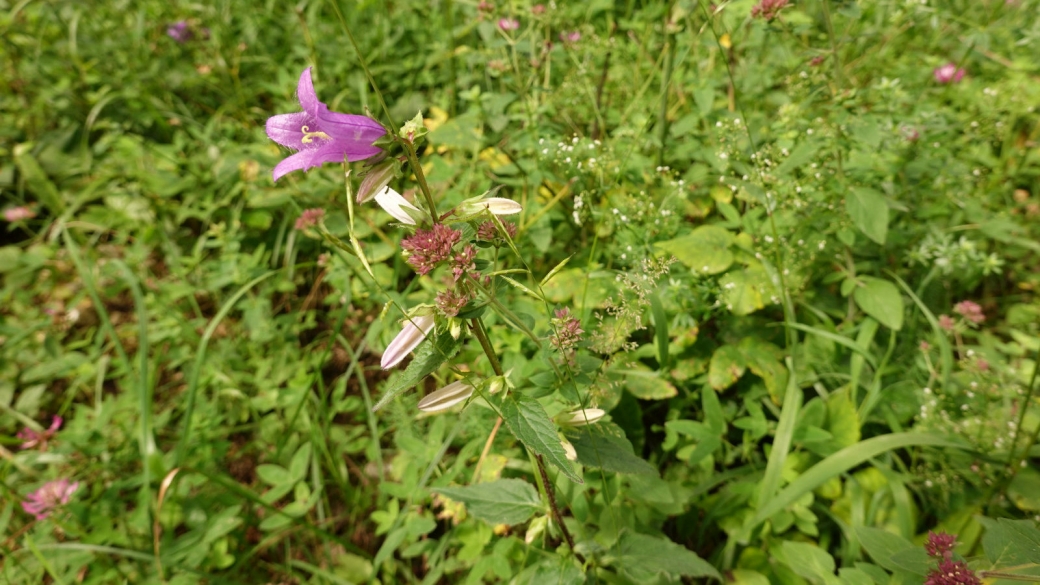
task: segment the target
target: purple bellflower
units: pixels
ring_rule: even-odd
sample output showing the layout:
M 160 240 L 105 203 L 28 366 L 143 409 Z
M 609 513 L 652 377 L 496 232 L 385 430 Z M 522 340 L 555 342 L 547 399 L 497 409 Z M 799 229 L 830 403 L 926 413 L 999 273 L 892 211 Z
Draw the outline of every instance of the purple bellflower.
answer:
M 317 167 L 327 162 L 342 162 L 345 158 L 352 162 L 366 159 L 381 153 L 381 149 L 371 144 L 386 133 L 386 129 L 378 122 L 365 116 L 346 114 L 330 111 L 326 105 L 318 100 L 312 83 L 311 69 L 307 68 L 301 75 L 297 90 L 298 100 L 304 112 L 277 115 L 267 119 L 266 130 L 269 138 L 281 145 L 298 151 L 275 166 L 272 175 L 275 181 L 289 172 Z
M 170 24 L 167 28 L 166 33 L 172 39 L 181 44 L 185 43 L 193 38 L 193 34 L 187 21 L 182 20 Z

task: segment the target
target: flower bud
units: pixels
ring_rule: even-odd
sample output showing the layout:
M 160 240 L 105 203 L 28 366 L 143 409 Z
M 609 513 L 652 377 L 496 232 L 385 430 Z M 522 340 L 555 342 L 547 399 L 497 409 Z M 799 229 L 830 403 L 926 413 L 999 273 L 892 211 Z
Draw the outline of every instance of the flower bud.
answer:
M 491 197 L 486 198 L 481 197 L 466 200 L 460 204 L 458 211 L 460 216 L 465 217 L 480 215 L 486 210 L 495 215 L 500 216 L 516 214 L 522 212 L 522 206 L 517 202 L 507 198 Z
M 407 201 L 404 197 L 388 186 L 374 196 L 375 201 L 390 215 L 395 219 L 402 223 L 415 226 L 417 222 L 408 211 L 412 211 L 419 215 L 423 214 L 421 210 Z
M 359 204 L 364 203 L 374 198 L 377 194 L 384 190 L 396 174 L 396 167 L 395 160 L 389 159 L 372 168 L 365 176 L 358 189 L 356 199 Z
M 565 452 L 566 458 L 571 461 L 577 461 L 577 454 L 575 449 L 571 443 L 565 440 L 560 442 Z
M 457 404 L 462 403 L 472 395 L 475 388 L 464 381 L 460 380 L 439 389 L 424 397 L 418 404 L 418 409 L 424 412 L 432 413 L 446 410 Z
M 565 426 L 577 427 L 594 423 L 603 418 L 606 413 L 604 410 L 596 408 L 589 408 L 582 410 L 578 410 L 558 415 L 555 419 L 558 424 Z
M 385 370 L 396 366 L 422 342 L 433 328 L 435 324 L 434 315 L 423 315 L 409 318 L 405 322 L 402 329 L 385 350 L 381 360 L 381 367 Z

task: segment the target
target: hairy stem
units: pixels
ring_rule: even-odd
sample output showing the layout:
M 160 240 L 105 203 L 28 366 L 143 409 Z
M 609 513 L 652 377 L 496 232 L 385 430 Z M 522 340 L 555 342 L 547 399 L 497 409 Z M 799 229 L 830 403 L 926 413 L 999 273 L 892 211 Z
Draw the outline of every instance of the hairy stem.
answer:
M 541 481 L 552 511 L 563 536 L 573 553 L 575 547 L 573 538 L 571 535 L 564 522 L 557 503 L 553 487 L 549 479 L 542 456 L 536 453 L 535 457 Z M 575 556 L 580 556 L 575 552 Z

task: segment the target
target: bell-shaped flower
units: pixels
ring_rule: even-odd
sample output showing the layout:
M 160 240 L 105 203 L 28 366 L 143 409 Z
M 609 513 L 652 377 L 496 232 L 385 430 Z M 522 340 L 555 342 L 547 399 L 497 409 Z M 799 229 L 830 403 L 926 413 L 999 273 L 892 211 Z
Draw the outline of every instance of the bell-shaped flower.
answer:
M 472 395 L 474 391 L 474 387 L 462 380 L 447 385 L 437 390 L 426 396 L 419 402 L 417 406 L 420 411 L 431 413 L 446 410 L 457 404 L 462 403 Z
M 386 349 L 381 359 L 381 368 L 389 369 L 397 365 L 423 341 L 433 328 L 435 324 L 434 315 L 422 315 L 406 318 L 402 329 Z
M 274 181 L 294 170 L 306 170 L 328 162 L 359 161 L 379 154 L 383 150 L 371 144 L 386 133 L 386 129 L 377 121 L 365 116 L 345 114 L 330 111 L 326 105 L 318 100 L 313 86 L 310 67 L 301 74 L 296 94 L 304 112 L 277 115 L 267 119 L 266 130 L 269 138 L 281 145 L 297 151 L 276 165 L 272 174 Z
M 416 225 L 418 221 L 408 212 L 410 211 L 421 216 L 423 212 L 420 209 L 409 202 L 401 195 L 391 188 L 387 186 L 382 189 L 374 198 L 377 204 L 381 206 L 385 211 L 395 219 L 402 223 L 410 225 Z
M 556 422 L 563 426 L 577 427 L 597 422 L 604 417 L 606 413 L 604 410 L 596 408 L 587 408 L 557 415 L 555 418 Z

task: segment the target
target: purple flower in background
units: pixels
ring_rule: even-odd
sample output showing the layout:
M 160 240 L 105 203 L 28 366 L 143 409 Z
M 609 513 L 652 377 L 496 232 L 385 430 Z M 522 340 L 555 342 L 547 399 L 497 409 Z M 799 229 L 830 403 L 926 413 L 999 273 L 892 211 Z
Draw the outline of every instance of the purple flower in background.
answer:
M 501 30 L 506 31 L 513 31 L 519 29 L 520 25 L 518 20 L 514 18 L 503 18 L 498 21 L 498 26 Z
M 559 36 L 560 40 L 566 43 L 574 43 L 578 42 L 581 38 L 581 33 L 578 31 L 572 31 L 568 32 L 561 32 Z
M 35 516 L 36 520 L 42 520 L 49 516 L 54 509 L 67 503 L 73 494 L 78 488 L 79 482 L 70 482 L 66 479 L 48 482 L 35 491 L 27 495 L 21 505 L 26 512 Z
M 298 100 L 304 112 L 277 115 L 269 118 L 266 124 L 266 132 L 271 140 L 299 152 L 284 159 L 273 170 L 273 180 L 277 181 L 280 177 L 294 170 L 306 170 L 330 162 L 342 162 L 345 158 L 352 162 L 366 159 L 381 153 L 381 149 L 371 144 L 386 133 L 386 129 L 378 122 L 365 116 L 345 114 L 330 111 L 326 105 L 318 100 L 312 83 L 311 69 L 307 68 L 301 75 L 297 90 Z
M 937 82 L 942 84 L 957 83 L 961 81 L 965 74 L 965 70 L 962 68 L 957 68 L 954 63 L 948 63 L 935 69 L 933 72 L 934 77 Z
M 39 446 L 41 450 L 45 450 L 48 442 L 56 433 L 63 423 L 62 417 L 58 416 L 53 416 L 51 426 L 44 430 L 39 432 L 27 427 L 17 433 L 17 438 L 24 440 L 20 447 L 23 449 L 30 449 Z
M 925 545 L 925 549 L 928 555 L 934 557 L 941 557 L 948 560 L 956 544 L 956 536 L 941 532 L 936 533 L 929 531 Z
M 175 41 L 182 44 L 192 39 L 193 34 L 187 21 L 182 20 L 171 24 L 167 27 L 166 34 Z
M 295 223 L 295 229 L 300 231 L 308 229 L 315 226 L 322 221 L 325 215 L 325 210 L 321 208 L 311 208 L 303 211 L 297 219 Z
M 761 18 L 768 21 L 777 17 L 782 9 L 788 5 L 789 0 L 761 0 L 758 4 L 753 7 L 751 13 L 751 17 Z
M 985 321 L 985 316 L 980 305 L 970 300 L 966 300 L 958 303 L 953 308 L 955 312 L 959 314 L 972 323 L 979 324 Z

